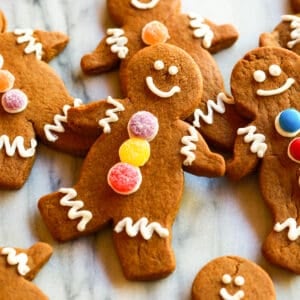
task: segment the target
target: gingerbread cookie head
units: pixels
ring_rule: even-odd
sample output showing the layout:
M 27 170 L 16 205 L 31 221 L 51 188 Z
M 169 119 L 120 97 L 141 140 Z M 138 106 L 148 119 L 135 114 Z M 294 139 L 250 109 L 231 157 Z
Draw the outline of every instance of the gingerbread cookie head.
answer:
M 180 8 L 181 4 L 181 0 L 151 0 L 147 1 L 141 0 L 108 0 L 107 5 L 111 16 L 115 23 L 119 26 L 121 26 L 128 22 L 132 22 L 134 19 L 139 18 L 143 19 L 144 18 L 148 19 L 165 20 L 170 14 L 178 12 Z
M 297 96 L 300 86 L 300 77 L 299 73 L 300 67 L 300 60 L 298 56 L 293 53 L 281 48 L 273 47 L 261 47 L 251 51 L 242 58 L 234 67 L 231 78 L 231 90 L 240 113 L 244 115 L 248 118 L 254 119 L 263 115 L 266 111 L 270 114 L 274 113 L 274 118 L 278 112 L 278 109 L 269 109 L 276 107 L 287 107 L 297 105 Z
M 261 34 L 259 41 L 260 46 L 273 46 L 282 47 L 290 50 L 300 55 L 300 14 L 292 14 L 290 15 L 281 15 L 281 21 L 274 29 L 271 33 L 265 33 Z
M 48 245 L 44 243 L 37 243 L 28 249 L 24 249 L 8 247 L 0 248 L 0 279 L 2 283 L 1 287 L 0 296 L 1 299 L 12 299 L 17 300 L 30 299 L 45 300 L 49 298 L 31 282 L 42 267 L 48 260 L 52 254 L 52 248 Z
M 192 300 L 204 300 L 208 299 L 212 300 L 216 300 L 220 299 L 225 300 L 240 300 L 244 299 L 255 300 L 275 300 L 276 298 L 273 284 L 268 274 L 260 267 L 256 264 L 246 259 L 235 256 L 224 256 L 213 260 L 203 267 L 197 275 L 193 283 L 192 290 Z
M 200 101 L 202 93 L 202 79 L 200 71 L 194 63 L 191 58 L 187 59 L 188 57 L 185 52 L 173 46 L 164 44 L 158 44 L 150 48 L 145 48 L 136 54 L 129 63 L 128 67 L 125 74 L 125 79 L 126 89 L 128 96 L 134 103 L 138 110 L 145 108 L 156 111 L 158 114 L 162 114 L 171 119 L 179 118 L 184 119 L 192 113 L 195 107 Z

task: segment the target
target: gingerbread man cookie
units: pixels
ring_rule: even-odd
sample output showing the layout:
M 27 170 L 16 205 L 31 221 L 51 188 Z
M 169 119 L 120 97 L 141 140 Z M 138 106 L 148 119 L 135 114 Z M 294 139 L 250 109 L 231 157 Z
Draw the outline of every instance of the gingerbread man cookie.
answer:
M 120 72 L 121 86 L 125 96 L 127 92 L 123 74 L 131 57 L 139 50 L 146 46 L 160 42 L 167 42 L 183 49 L 190 54 L 199 66 L 203 77 L 204 88 L 201 102 L 188 119 L 203 135 L 212 145 L 232 150 L 236 128 L 243 122 L 234 109 L 233 99 L 226 95 L 222 76 L 216 63 L 210 54 L 230 46 L 238 39 L 238 32 L 230 25 L 217 25 L 197 14 L 186 15 L 180 13 L 181 0 L 154 0 L 147 1 L 131 0 L 108 0 L 107 4 L 110 15 L 119 28 L 109 28 L 106 36 L 92 53 L 86 55 L 82 58 L 81 65 L 85 73 L 93 74 L 108 71 L 120 64 Z
M 3 32 L 6 22 L 3 21 L 0 36 L 0 120 L 0 155 L 1 159 L 0 178 L 0 188 L 16 189 L 21 187 L 27 179 L 34 161 L 39 140 L 54 148 L 76 154 L 84 154 L 95 138 L 88 137 L 78 140 L 78 134 L 67 128 L 67 114 L 70 107 L 81 105 L 81 101 L 70 96 L 63 83 L 46 62 L 50 60 L 65 48 L 69 38 L 61 33 L 27 29 L 17 29 L 12 32 Z M 4 20 L 4 16 L 0 13 Z
M 276 298 L 274 286 L 268 274 L 258 265 L 246 259 L 236 256 L 223 256 L 213 260 L 204 266 L 197 275 L 193 283 L 192 290 L 192 300 L 240 300 L 244 299 L 253 300 L 275 300 Z
M 222 176 L 226 167 L 223 158 L 209 150 L 204 140 L 195 128 L 183 121 L 199 103 L 202 92 L 202 78 L 198 67 L 189 55 L 179 48 L 166 44 L 156 44 L 139 51 L 129 62 L 126 76 L 128 96 L 124 99 L 107 99 L 69 110 L 69 123 L 85 132 L 98 132 L 101 127 L 103 132 L 91 148 L 83 164 L 79 181 L 71 188 L 62 188 L 57 192 L 42 197 L 39 202 L 39 208 L 42 216 L 53 237 L 60 241 L 66 241 L 98 231 L 107 224 L 112 224 L 114 229 L 113 237 L 125 276 L 132 280 L 149 280 L 166 276 L 175 269 L 175 260 L 171 245 L 172 226 L 181 202 L 183 186 L 183 169 L 198 175 L 211 176 Z
M 233 69 L 231 81 L 232 92 L 236 100 L 238 110 L 252 121 L 247 126 L 238 129 L 234 152 L 234 158 L 227 166 L 227 174 L 234 179 L 239 179 L 254 170 L 260 161 L 259 175 L 260 179 L 260 188 L 264 199 L 272 212 L 274 224 L 273 229 L 264 243 L 263 249 L 267 258 L 272 262 L 300 274 L 300 265 L 298 253 L 300 249 L 299 219 L 300 175 L 299 169 L 300 155 L 299 140 L 300 118 L 300 107 L 298 99 L 300 87 L 300 57 L 293 52 L 277 47 L 261 47 L 251 51 L 240 60 Z
M 42 243 L 37 243 L 28 249 L 23 249 L 8 247 L 0 248 L 0 279 L 1 283 L 0 298 L 10 300 L 23 300 L 28 299 L 45 300 L 49 298 L 31 282 L 39 271 L 48 260 L 52 254 L 52 249 L 48 244 Z

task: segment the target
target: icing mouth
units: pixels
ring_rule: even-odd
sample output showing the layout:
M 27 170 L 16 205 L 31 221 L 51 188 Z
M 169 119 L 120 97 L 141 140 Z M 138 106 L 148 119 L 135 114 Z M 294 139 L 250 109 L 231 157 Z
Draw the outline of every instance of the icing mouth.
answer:
M 149 2 L 145 3 L 138 0 L 131 0 L 131 3 L 135 8 L 140 9 L 146 10 L 147 9 L 151 9 L 155 7 L 157 5 L 160 0 L 150 0 Z
M 244 293 L 242 290 L 237 291 L 234 295 L 229 294 L 226 288 L 222 288 L 220 291 L 220 296 L 221 296 L 223 300 L 239 300 L 243 299 L 245 294 Z
M 286 91 L 295 83 L 295 79 L 291 78 L 288 78 L 284 84 L 280 87 L 276 89 L 270 90 L 268 90 L 258 89 L 256 93 L 260 96 L 271 96 L 280 94 Z
M 181 90 L 179 86 L 174 86 L 168 91 L 163 91 L 156 87 L 155 83 L 154 82 L 152 77 L 151 76 L 147 76 L 149 77 L 146 77 L 146 83 L 148 87 L 151 91 L 153 93 L 159 97 L 163 98 L 167 98 L 171 97 L 176 93 L 180 92 Z

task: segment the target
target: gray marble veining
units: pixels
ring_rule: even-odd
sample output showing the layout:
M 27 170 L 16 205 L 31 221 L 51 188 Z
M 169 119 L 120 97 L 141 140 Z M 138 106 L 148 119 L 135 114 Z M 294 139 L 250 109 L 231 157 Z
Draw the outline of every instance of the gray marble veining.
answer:
M 37 240 L 48 242 L 55 248 L 53 256 L 34 281 L 52 300 L 158 300 L 162 299 L 189 300 L 191 285 L 196 274 L 203 265 L 215 257 L 227 254 L 236 254 L 253 260 L 263 266 L 270 274 L 275 283 L 278 299 L 297 300 L 300 296 L 299 288 L 300 278 L 292 274 L 270 265 L 261 255 L 260 246 L 271 226 L 271 217 L 260 196 L 255 175 L 248 177 L 238 183 L 232 183 L 225 179 L 209 179 L 186 175 L 185 188 L 181 208 L 173 229 L 173 245 L 177 261 L 176 271 L 165 279 L 154 282 L 129 282 L 124 279 L 112 242 L 110 228 L 92 236 L 62 244 L 55 242 L 48 232 L 37 210 L 37 200 L 43 195 L 53 191 L 62 186 L 71 186 L 80 171 L 81 160 L 49 149 L 42 145 L 31 174 L 25 186 L 19 191 L 0 191 L 0 245 L 28 247 Z M 66 32 L 70 37 L 70 42 L 65 51 L 50 63 L 63 79 L 71 94 L 88 102 L 93 100 L 105 98 L 109 95 L 116 97 L 121 96 L 116 72 L 94 77 L 86 77 L 81 73 L 79 65 L 81 56 L 94 48 L 104 33 L 105 28 L 110 24 L 104 0 L 13 0 L 0 0 L 0 9 L 4 11 L 8 20 L 8 28 L 12 30 L 17 27 L 28 28 L 37 28 Z M 250 1 L 230 0 L 195 1 L 183 0 L 183 11 L 197 11 L 218 23 L 230 22 L 240 30 L 240 39 L 233 47 L 215 56 L 219 64 L 228 88 L 231 69 L 237 60 L 249 50 L 257 46 L 259 32 L 270 31 L 278 21 L 281 14 L 287 12 L 287 6 L 283 0 L 254 0 Z M 216 11 L 215 4 L 222 9 Z

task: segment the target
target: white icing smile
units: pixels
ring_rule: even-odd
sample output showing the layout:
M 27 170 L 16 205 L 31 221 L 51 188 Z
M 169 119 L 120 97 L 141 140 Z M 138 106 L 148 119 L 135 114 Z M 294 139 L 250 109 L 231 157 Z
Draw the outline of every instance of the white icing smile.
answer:
M 288 78 L 284 84 L 278 88 L 270 90 L 259 89 L 256 91 L 257 95 L 262 96 L 271 96 L 280 94 L 286 91 L 295 83 L 295 79 L 291 78 Z M 253 73 L 253 77 L 256 82 L 260 83 L 264 82 L 267 78 L 266 73 L 262 70 L 257 70 Z M 280 76 L 282 72 L 282 71 L 279 65 L 274 64 L 269 66 L 269 70 L 268 70 L 271 76 L 276 77 Z
M 168 91 L 163 91 L 158 88 L 155 84 L 152 76 L 147 76 L 146 79 L 146 83 L 148 87 L 151 91 L 153 93 L 159 97 L 163 98 L 167 98 L 171 97 L 176 93 L 180 92 L 181 90 L 179 86 L 174 86 Z M 165 66 L 163 61 L 159 60 L 156 60 L 153 65 L 155 70 L 158 71 L 163 70 Z M 168 72 L 171 76 L 175 76 L 178 72 L 179 71 L 177 66 L 176 66 L 173 65 L 168 68 Z
M 223 300 L 240 300 L 244 298 L 245 294 L 243 290 L 241 290 L 237 291 L 234 295 L 232 295 L 228 292 L 226 288 L 221 288 L 219 293 Z M 233 279 L 229 274 L 224 274 L 222 277 L 222 282 L 227 285 L 233 282 L 235 283 L 233 284 L 239 287 L 243 286 L 245 284 L 245 280 L 243 276 L 238 276 Z
M 131 0 L 131 3 L 135 8 L 143 10 L 150 9 L 154 8 L 158 3 L 161 0 L 150 0 L 149 2 L 145 3 L 138 0 Z
M 226 288 L 222 288 L 220 291 L 220 296 L 221 296 L 223 300 L 239 300 L 244 298 L 244 292 L 241 290 L 237 291 L 234 295 L 229 294 Z

